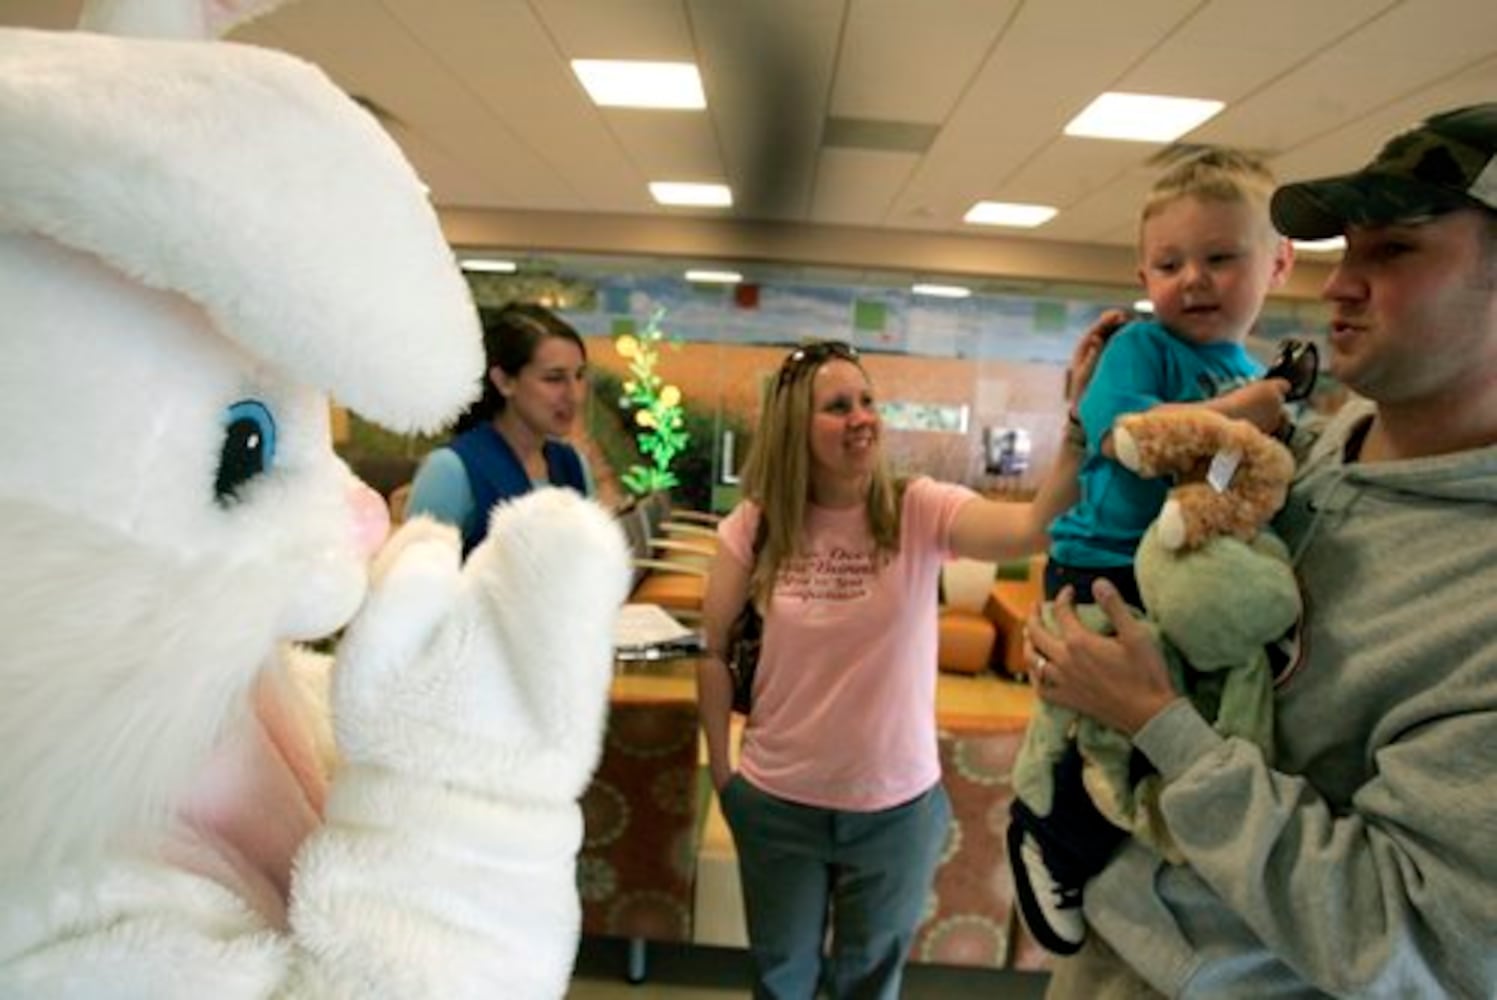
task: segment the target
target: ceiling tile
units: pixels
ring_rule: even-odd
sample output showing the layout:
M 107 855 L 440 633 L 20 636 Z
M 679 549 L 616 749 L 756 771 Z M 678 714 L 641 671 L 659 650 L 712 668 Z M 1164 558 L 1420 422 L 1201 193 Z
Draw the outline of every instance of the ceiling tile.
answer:
M 1216 99 L 1231 102 L 1271 84 L 1276 78 L 1291 71 L 1323 48 L 1394 6 L 1397 0 L 1264 0 L 1213 0 L 1182 24 L 1164 42 L 1117 82 L 1115 89 L 1131 92 Z
M 827 108 L 837 41 L 844 13 L 844 0 L 755 0 L 751 3 L 723 3 L 718 0 L 690 0 L 689 9 L 711 115 L 727 173 L 738 198 L 737 214 L 769 219 L 804 220 L 809 212 L 818 149 Z
M 814 222 L 850 225 L 868 225 L 868 220 L 883 217 L 888 206 L 915 166 L 917 158 L 914 154 L 863 150 L 828 148 L 821 151 L 811 217 Z
M 565 58 L 599 58 L 668 61 L 692 61 L 695 54 L 689 25 L 681 0 L 530 0 L 530 4 L 548 28 Z
M 384 0 L 385 4 L 427 51 L 431 52 L 491 116 L 490 129 L 507 130 L 516 143 L 529 150 L 577 195 L 579 206 L 597 211 L 628 212 L 647 210 L 652 204 L 644 192 L 644 178 L 574 77 L 551 32 L 528 4 L 517 0 L 449 0 L 438 6 L 423 0 Z M 450 193 L 444 188 L 439 189 L 444 202 Z
M 1201 141 L 1226 142 L 1262 149 L 1289 151 L 1319 135 L 1401 99 L 1497 51 L 1497 2 L 1458 0 L 1407 0 L 1368 22 L 1197 131 Z
M 1161 148 L 1158 144 L 1111 141 L 1062 135 L 1043 149 L 987 196 L 996 200 L 1046 204 L 1056 206 L 1064 212 L 1087 197 L 1091 192 L 1104 187 L 1128 171 L 1142 168 L 1146 161 Z
M 1139 0 L 1125 4 L 1100 4 L 1077 0 L 1049 0 L 1025 5 L 1008 26 L 887 220 L 892 225 L 914 224 L 933 217 L 955 226 L 972 202 L 986 198 L 1049 143 L 1057 139 L 1065 122 L 1166 37 L 1196 4 L 1190 0 Z
M 650 111 L 631 109 L 605 109 L 604 115 L 609 127 L 639 172 L 648 180 L 682 180 L 723 182 L 727 180 L 710 121 L 702 113 Z
M 292 51 L 319 64 L 349 93 L 367 97 L 395 115 L 404 131 L 418 135 L 433 148 L 461 161 L 493 187 L 492 200 L 498 204 L 555 210 L 585 208 L 579 196 L 543 157 L 522 142 L 462 81 L 383 6 L 360 0 L 306 0 L 281 6 L 265 19 Z M 348 45 L 348 25 L 357 24 L 358 45 Z M 434 196 L 441 202 L 446 196 L 434 186 Z
M 993 43 L 1018 4 L 1015 0 L 853 0 L 849 7 L 831 100 L 832 116 L 932 123 L 943 122 L 983 61 Z
M 1368 162 L 1390 137 L 1431 114 L 1489 100 L 1497 93 L 1497 56 L 1491 56 L 1343 126 L 1323 133 L 1275 160 L 1273 166 L 1280 180 L 1292 180 L 1337 173 L 1357 168 Z
M 735 191 L 736 206 L 711 221 L 736 234 L 734 220 L 782 220 L 772 254 L 827 261 L 815 222 L 852 234 L 852 260 L 872 232 L 890 257 L 904 235 L 913 258 L 942 233 L 1007 248 L 1059 241 L 1101 244 L 1109 261 L 1135 238 L 1137 205 L 1158 171 L 1146 161 L 1160 146 L 1067 139 L 1060 130 L 1073 114 L 1105 89 L 1124 89 L 1219 97 L 1229 107 L 1185 138 L 1270 151 L 1281 178 L 1340 172 L 1362 163 L 1393 131 L 1435 110 L 1497 97 L 1497 3 L 1488 0 L 779 0 L 291 0 L 234 33 L 234 39 L 284 49 L 318 63 L 344 88 L 388 110 L 387 128 L 431 186 L 438 205 L 524 210 L 525 232 L 560 234 L 549 245 L 599 237 L 598 251 L 646 246 L 637 217 L 699 215 L 699 210 L 659 209 L 644 189 L 650 179 L 726 180 Z M 591 105 L 570 71 L 569 59 L 582 56 L 696 61 L 709 101 L 702 113 L 601 110 Z M 924 155 L 827 146 L 829 118 L 924 125 L 937 131 Z M 1061 214 L 1035 230 L 987 230 L 960 222 L 971 203 L 986 198 L 1056 204 Z M 76 22 L 80 0 L 0 0 L 0 24 L 60 28 Z M 972 268 L 1017 266 L 1008 251 Z M 562 211 L 547 229 L 544 211 Z M 1057 247 L 1057 261 L 1079 255 Z

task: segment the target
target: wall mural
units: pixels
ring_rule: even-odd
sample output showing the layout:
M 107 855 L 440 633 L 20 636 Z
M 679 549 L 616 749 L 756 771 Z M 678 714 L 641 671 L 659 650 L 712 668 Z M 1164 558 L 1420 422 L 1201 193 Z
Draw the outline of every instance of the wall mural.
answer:
M 673 277 L 622 275 L 597 279 L 596 309 L 561 309 L 567 320 L 588 336 L 629 333 L 660 308 L 667 312 L 671 334 L 684 340 L 746 344 L 794 344 L 809 339 L 847 339 L 863 351 L 1018 362 L 1065 363 L 1076 338 L 1106 306 L 1095 302 L 1035 299 L 1012 296 L 976 296 L 963 300 L 924 300 L 899 289 L 845 286 L 781 285 L 697 286 Z
M 888 380 L 890 395 L 881 400 L 893 460 L 941 477 L 1023 496 L 1042 472 L 1063 431 L 1063 415 L 1050 396 L 1077 338 L 1105 308 L 1131 302 L 1131 289 L 1078 288 L 1064 293 L 1053 287 L 951 300 L 916 297 L 904 286 L 834 282 L 835 271 L 821 284 L 808 277 L 729 286 L 692 284 L 653 261 L 561 255 L 535 258 L 522 255 L 518 274 L 467 274 L 478 305 L 496 307 L 515 300 L 553 307 L 586 337 L 606 338 L 611 355 L 623 335 L 638 339 L 663 309 L 666 337 L 683 344 L 784 348 L 810 339 L 847 339 L 865 353 L 921 360 L 899 369 L 910 376 Z M 735 377 L 719 386 L 701 385 L 685 417 L 691 445 L 671 466 L 685 483 L 705 490 L 732 480 L 737 455 L 725 442 L 743 443 L 752 426 L 752 401 L 727 408 L 723 396 L 744 379 Z M 354 418 L 342 450 L 382 491 L 409 476 L 413 461 L 437 439 L 390 435 Z M 1249 348 L 1267 364 L 1284 336 L 1310 337 L 1324 346 L 1326 308 L 1319 303 L 1271 301 Z M 589 421 L 589 430 L 621 477 L 638 458 L 610 451 L 611 427 Z M 601 363 L 594 371 L 595 388 L 613 405 L 629 376 L 624 370 L 611 375 Z M 1324 371 L 1310 407 L 1332 410 L 1346 394 Z M 613 450 L 627 449 L 629 427 L 624 427 Z M 960 374 L 930 374 L 957 360 Z M 708 499 L 692 496 L 698 507 Z

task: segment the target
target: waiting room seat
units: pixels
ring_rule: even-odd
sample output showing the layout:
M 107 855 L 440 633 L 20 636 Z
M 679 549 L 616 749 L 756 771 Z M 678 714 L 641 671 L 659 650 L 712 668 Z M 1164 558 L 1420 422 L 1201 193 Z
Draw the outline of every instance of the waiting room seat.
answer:
M 1000 568 L 999 578 L 992 584 L 985 609 L 988 616 L 996 623 L 1001 634 L 1001 661 L 1005 671 L 1011 676 L 1018 678 L 1027 677 L 1030 666 L 1024 652 L 1023 630 L 1028 617 L 1043 599 L 1043 582 L 1046 559 L 1045 555 L 1038 555 L 1022 563 L 1006 564 Z
M 656 604 L 678 619 L 688 622 L 699 620 L 708 572 L 716 550 L 716 534 L 699 522 L 687 524 L 693 531 L 675 531 L 668 500 L 661 494 L 652 494 L 624 507 L 616 514 L 630 544 L 635 572 L 634 584 L 629 600 L 634 603 Z
M 667 492 L 657 491 L 640 498 L 637 507 L 646 524 L 650 537 L 684 541 L 715 550 L 717 539 L 716 528 L 721 519 L 717 514 L 676 507 Z
M 965 674 L 976 674 L 988 670 L 992 664 L 999 631 L 997 625 L 984 611 L 997 571 L 997 563 L 957 557 L 942 566 L 941 581 L 942 602 L 938 619 L 938 665 L 940 669 Z

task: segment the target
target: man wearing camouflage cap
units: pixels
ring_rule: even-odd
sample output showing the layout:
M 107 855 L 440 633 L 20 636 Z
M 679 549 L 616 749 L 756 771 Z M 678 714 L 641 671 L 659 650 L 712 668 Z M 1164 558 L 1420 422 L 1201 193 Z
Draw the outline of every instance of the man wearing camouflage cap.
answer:
M 1167 781 L 1160 807 L 1187 861 L 1173 867 L 1134 842 L 1088 888 L 1084 911 L 1094 931 L 1080 955 L 1056 965 L 1051 997 L 1183 996 L 1497 996 L 1497 103 L 1438 114 L 1389 142 L 1372 162 L 1353 174 L 1284 186 L 1271 202 L 1277 228 L 1292 238 L 1347 237 L 1347 250 L 1322 291 L 1333 312 L 1327 339 L 1332 374 L 1361 396 L 1323 424 L 1298 428 L 1294 441 L 1301 467 L 1277 526 L 1294 552 L 1307 618 L 1288 640 L 1275 701 L 1277 732 L 1271 763 L 1254 745 L 1219 736 L 1171 686 L 1157 654 L 1111 591 L 1097 595 L 1119 629 L 1116 640 L 1086 633 L 1062 598 L 1058 637 L 1031 623 L 1031 642 L 1049 662 L 1046 698 L 1128 733 Z

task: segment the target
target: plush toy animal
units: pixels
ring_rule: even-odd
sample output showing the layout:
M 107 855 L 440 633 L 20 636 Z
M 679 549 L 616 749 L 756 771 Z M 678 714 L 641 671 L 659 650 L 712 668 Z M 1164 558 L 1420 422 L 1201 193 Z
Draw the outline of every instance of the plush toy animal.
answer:
M 1187 693 L 1221 734 L 1245 737 L 1272 754 L 1272 671 L 1266 647 L 1287 633 L 1301 614 L 1301 600 L 1286 547 L 1266 524 L 1284 501 L 1294 464 L 1288 449 L 1247 423 L 1194 408 L 1123 416 L 1113 431 L 1118 459 L 1141 475 L 1209 476 L 1211 481 L 1190 481 L 1174 487 L 1162 511 L 1143 537 L 1135 558 L 1135 572 L 1144 605 L 1144 622 L 1162 644 L 1176 688 Z M 1111 821 L 1158 847 L 1167 858 L 1180 860 L 1157 808 L 1159 780 L 1156 774 L 1137 781 L 1130 773 L 1131 744 L 1124 735 L 1063 709 L 1040 703 L 1016 765 L 1015 786 L 1019 798 L 1042 816 L 1050 813 L 1053 769 L 1069 738 L 1076 739 L 1085 763 L 1083 777 L 1091 798 Z M 1077 607 L 1083 624 L 1096 631 L 1112 632 L 1110 621 L 1094 604 Z
M 1229 535 L 1246 542 L 1256 538 L 1269 518 L 1283 505 L 1294 470 L 1293 457 L 1285 447 L 1247 421 L 1229 419 L 1214 411 L 1196 408 L 1128 414 L 1119 419 L 1112 438 L 1119 462 L 1139 475 L 1150 478 L 1172 473 L 1181 482 L 1170 494 L 1158 518 L 1161 544 L 1169 550 L 1198 548 L 1213 538 Z
M 202 39 L 254 11 L 221 1 L 194 5 L 119 1 L 88 8 L 85 33 L 0 30 L 0 668 L 0 997 L 558 997 L 566 989 L 581 919 L 573 875 L 582 822 L 576 802 L 597 760 L 611 670 L 611 623 L 626 589 L 626 545 L 607 514 L 573 494 L 547 490 L 496 512 L 488 543 L 460 566 L 456 533 L 425 519 L 408 524 L 371 559 L 389 526 L 382 502 L 331 451 L 328 395 L 396 429 L 436 428 L 476 395 L 483 365 L 477 316 L 418 179 L 376 123 L 314 68 L 284 54 Z M 294 645 L 347 627 L 322 707 L 312 697 L 326 663 Z M 335 739 L 340 767 L 327 776 L 318 732 Z

